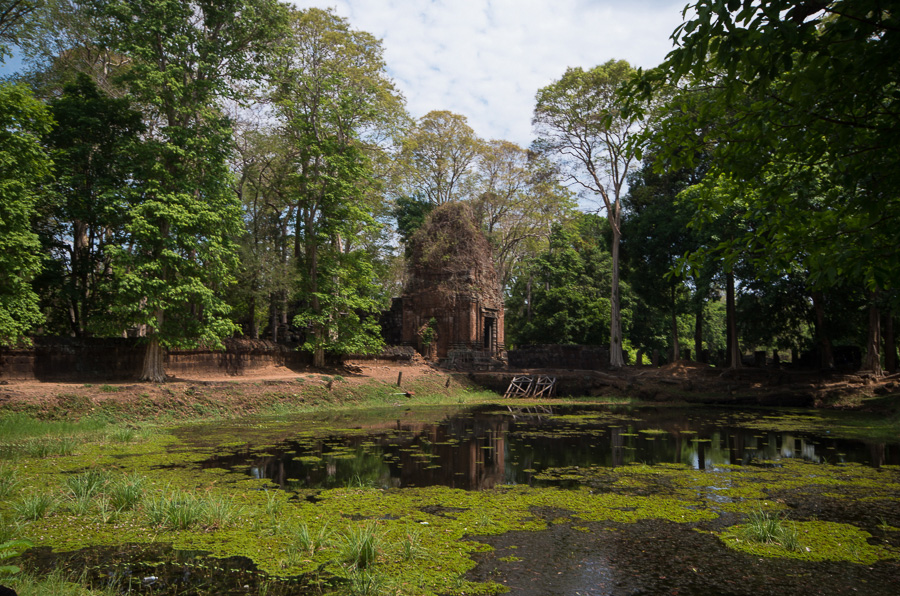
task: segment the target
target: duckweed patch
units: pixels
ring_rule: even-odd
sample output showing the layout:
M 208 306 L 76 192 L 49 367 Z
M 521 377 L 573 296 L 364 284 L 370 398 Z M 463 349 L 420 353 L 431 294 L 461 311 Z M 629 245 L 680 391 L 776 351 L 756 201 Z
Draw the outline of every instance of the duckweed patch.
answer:
M 83 442 L 76 453 L 41 459 L 18 457 L 0 464 L 0 489 L 68 506 L 47 507 L 41 515 L 21 515 L 13 499 L 0 500 L 0 517 L 18 520 L 16 534 L 56 553 L 93 553 L 123 545 L 170 544 L 175 553 L 201 552 L 226 561 L 240 556 L 253 568 L 253 585 L 271 581 L 273 595 L 288 585 L 328 593 L 374 589 L 397 594 L 471 594 L 503 592 L 501 582 L 468 575 L 493 547 L 475 540 L 523 532 L 539 538 L 565 531 L 602 544 L 625 537 L 636 527 L 652 524 L 659 532 L 696 530 L 724 552 L 803 563 L 837 562 L 860 565 L 897 560 L 900 549 L 900 469 L 894 466 L 830 465 L 797 458 L 735 458 L 698 467 L 699 456 L 713 449 L 734 450 L 735 435 L 708 437 L 702 452 L 694 450 L 693 434 L 669 429 L 655 419 L 643 427 L 632 415 L 541 417 L 520 426 L 493 410 L 482 420 L 458 409 L 442 407 L 417 410 L 380 409 L 375 412 L 332 412 L 317 418 L 245 419 L 198 427 L 158 430 L 135 442 Z M 751 513 L 759 511 L 778 516 L 797 533 L 799 548 L 788 549 L 778 542 L 754 543 L 743 534 Z M 668 462 L 642 462 L 647 436 L 666 446 Z M 440 473 L 441 464 L 462 448 L 473 467 Z M 519 552 L 499 559 L 509 570 L 529 566 L 530 559 Z M 629 460 L 620 441 L 633 441 L 637 456 Z M 610 466 L 596 456 L 605 445 L 610 447 Z M 307 480 L 317 473 L 333 480 L 313 485 Z M 514 477 L 506 473 L 513 460 L 523 473 Z M 440 432 L 441 424 L 454 428 L 454 434 Z M 797 442 L 781 438 L 781 450 Z M 564 441 L 571 450 L 553 451 Z M 401 484 L 412 477 L 419 486 Z

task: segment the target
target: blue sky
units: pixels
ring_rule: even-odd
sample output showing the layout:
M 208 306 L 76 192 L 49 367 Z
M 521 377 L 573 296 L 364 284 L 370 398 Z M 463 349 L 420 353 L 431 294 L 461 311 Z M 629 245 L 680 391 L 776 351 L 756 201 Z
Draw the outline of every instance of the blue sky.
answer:
M 532 139 L 530 120 L 536 91 L 560 77 L 568 66 L 591 67 L 612 59 L 624 59 L 636 66 L 651 67 L 660 63 L 671 48 L 670 35 L 681 22 L 684 0 L 292 0 L 297 7 L 332 8 L 354 28 L 367 31 L 382 39 L 388 71 L 407 100 L 407 106 L 413 117 L 420 117 L 432 110 L 449 110 L 465 116 L 478 135 L 486 139 L 505 139 L 527 147 Z M 0 68 L 3 75 L 18 67 L 15 58 Z
M 485 139 L 506 139 L 527 147 L 532 139 L 530 120 L 537 90 L 562 76 L 568 66 L 592 67 L 612 59 L 623 59 L 636 66 L 653 67 L 660 63 L 672 48 L 671 34 L 682 21 L 685 0 L 292 0 L 297 7 L 333 8 L 355 28 L 367 31 L 382 39 L 388 71 L 406 98 L 408 110 L 417 118 L 434 109 L 449 110 L 466 116 L 477 134 Z

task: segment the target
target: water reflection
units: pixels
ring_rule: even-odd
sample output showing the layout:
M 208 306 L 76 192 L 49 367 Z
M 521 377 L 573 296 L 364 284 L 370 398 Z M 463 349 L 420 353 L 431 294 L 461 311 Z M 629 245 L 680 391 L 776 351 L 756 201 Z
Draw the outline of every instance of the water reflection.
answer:
M 763 431 L 747 428 L 747 414 L 647 409 L 620 411 L 545 407 L 539 410 L 474 410 L 451 416 L 437 424 L 407 423 L 401 419 L 314 438 L 283 442 L 258 454 L 251 445 L 206 461 L 204 467 L 248 467 L 248 473 L 257 478 L 265 478 L 290 489 L 360 485 L 392 488 L 438 485 L 477 491 L 503 484 L 533 484 L 537 474 L 546 468 L 576 466 L 622 466 L 634 463 L 657 464 L 669 463 L 684 464 L 699 470 L 711 470 L 730 465 L 776 465 L 781 459 L 800 459 L 817 463 L 839 464 L 854 462 L 876 466 L 900 463 L 898 444 L 868 443 L 799 432 Z

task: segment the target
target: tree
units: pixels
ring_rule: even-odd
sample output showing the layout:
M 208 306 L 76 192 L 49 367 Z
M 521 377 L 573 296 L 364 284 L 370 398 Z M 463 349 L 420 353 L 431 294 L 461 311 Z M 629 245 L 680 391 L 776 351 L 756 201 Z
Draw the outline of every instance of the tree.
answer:
M 524 270 L 514 281 L 506 304 L 508 336 L 512 344 L 563 344 L 568 343 L 594 345 L 601 344 L 609 325 L 611 312 L 608 295 L 611 278 L 609 273 L 611 256 L 607 247 L 608 225 L 604 219 L 592 214 L 580 214 L 566 224 L 554 224 L 548 247 L 524 265 Z
M 508 141 L 494 140 L 483 144 L 478 159 L 477 184 L 472 202 L 475 213 L 493 249 L 493 257 L 502 287 L 506 288 L 510 283 L 516 264 L 529 256 L 535 255 L 545 248 L 550 234 L 552 223 L 566 221 L 574 207 L 574 200 L 570 191 L 556 182 L 556 177 L 547 174 L 553 169 L 542 156 L 527 151 Z
M 238 275 L 242 282 L 234 286 L 229 294 L 230 302 L 244 324 L 244 333 L 255 339 L 259 337 L 261 322 L 267 318 L 271 341 L 279 341 L 279 328 L 287 327 L 289 297 L 296 284 L 296 265 L 293 252 L 294 242 L 292 231 L 297 209 L 291 194 L 294 187 L 294 154 L 290 142 L 284 136 L 260 123 L 242 122 L 236 131 L 236 148 L 231 167 L 236 171 L 235 190 L 243 205 L 244 221 L 244 233 L 239 240 L 240 268 Z
M 754 229 L 731 246 L 756 260 L 773 259 L 784 262 L 800 259 L 815 290 L 852 283 L 871 292 L 873 309 L 879 293 L 900 284 L 900 267 L 893 255 L 900 240 L 897 224 L 900 213 L 896 192 L 900 178 L 900 121 L 897 117 L 897 94 L 900 14 L 884 3 L 868 0 L 843 0 L 827 2 L 700 0 L 695 7 L 696 16 L 679 27 L 674 34 L 677 46 L 659 68 L 644 74 L 631 91 L 638 100 L 660 91 L 684 86 L 679 103 L 689 100 L 696 109 L 673 109 L 654 135 L 656 144 L 665 148 L 667 161 L 673 164 L 691 159 L 698 146 L 710 151 L 713 176 L 726 175 L 736 184 L 754 187 Z M 877 316 L 873 316 L 868 350 L 870 367 L 878 361 Z
M 619 247 L 621 236 L 621 197 L 627 175 L 636 158 L 636 150 L 632 143 L 633 138 L 640 129 L 640 121 L 622 113 L 617 92 L 633 75 L 634 71 L 625 61 L 611 61 L 587 71 L 570 67 L 559 81 L 538 90 L 532 122 L 538 137 L 534 144 L 538 150 L 554 156 L 560 163 L 570 183 L 600 198 L 612 231 L 612 259 L 610 341 L 610 365 L 617 368 L 624 365 L 619 282 Z
M 622 250 L 626 277 L 634 291 L 648 308 L 663 311 L 668 315 L 670 332 L 669 347 L 674 360 L 680 359 L 679 319 L 693 297 L 696 325 L 700 328 L 694 335 L 702 338 L 703 309 L 709 290 L 708 283 L 698 283 L 703 276 L 695 274 L 692 293 L 679 261 L 697 245 L 696 234 L 687 226 L 693 214 L 692 206 L 677 200 L 678 192 L 702 180 L 704 168 L 657 172 L 652 155 L 645 155 L 645 160 L 641 168 L 629 175 L 629 190 L 622 200 L 624 213 Z M 702 340 L 694 347 L 698 355 L 702 347 Z
M 138 135 L 145 132 L 140 113 L 132 109 L 129 100 L 108 97 L 87 75 L 80 73 L 75 82 L 66 86 L 62 95 L 50 101 L 50 113 L 57 124 L 46 138 L 47 148 L 55 162 L 56 178 L 46 195 L 41 230 L 45 235 L 44 242 L 54 258 L 43 281 L 44 298 L 52 301 L 51 313 L 65 313 L 65 324 L 56 331 L 80 337 L 108 330 L 107 312 L 114 298 L 107 285 L 112 282 L 112 265 L 109 247 L 122 245 L 126 198 L 124 190 L 136 170 L 134 157 L 139 154 Z
M 97 13 L 92 8 L 90 0 L 42 0 L 35 3 L 35 9 L 29 16 L 28 22 L 18 40 L 18 47 L 27 69 L 19 76 L 31 85 L 38 96 L 48 98 L 58 96 L 66 85 L 74 83 L 78 74 L 87 74 L 106 93 L 116 97 L 123 97 L 128 91 L 116 82 L 117 77 L 131 64 L 132 58 L 102 46 L 98 41 L 99 31 L 102 27 Z
M 448 111 L 433 111 L 420 118 L 403 140 L 400 165 L 404 170 L 401 195 L 409 196 L 418 192 L 434 205 L 440 205 L 448 202 L 469 198 L 475 181 L 473 170 L 479 153 L 481 142 L 469 126 L 465 117 Z
M 119 295 L 117 311 L 125 322 L 144 326 L 149 342 L 141 379 L 163 382 L 162 350 L 165 346 L 191 344 L 199 340 L 211 346 L 221 345 L 220 338 L 235 331 L 220 292 L 233 278 L 236 251 L 231 240 L 240 227 L 240 207 L 232 190 L 227 163 L 231 137 L 229 123 L 218 105 L 224 98 L 240 96 L 240 83 L 258 78 L 258 68 L 281 29 L 283 9 L 275 0 L 229 0 L 215 3 L 162 0 L 150 4 L 137 0 L 94 0 L 93 5 L 102 25 L 101 46 L 135 60 L 123 78 L 135 100 L 146 106 L 152 136 L 144 142 L 148 164 L 135 180 L 125 223 L 128 240 L 115 254 Z
M 294 255 L 299 268 L 301 305 L 294 323 L 308 329 L 305 347 L 314 353 L 314 366 L 323 366 L 326 349 L 340 353 L 376 351 L 382 344 L 372 315 L 381 307 L 373 280 L 371 256 L 355 239 L 377 226 L 371 214 L 376 206 L 370 203 L 378 195 L 368 191 L 372 178 L 372 154 L 379 152 L 378 134 L 365 134 L 393 127 L 403 114 L 402 101 L 385 72 L 380 43 L 368 33 L 352 30 L 345 20 L 328 11 L 313 9 L 292 13 L 289 46 L 277 65 L 274 99 L 294 153 L 293 164 L 296 170 L 292 199 L 296 206 Z
M 0 83 L 0 189 L 0 295 L 0 345 L 15 344 L 42 320 L 38 304 L 38 297 L 31 286 L 31 281 L 41 270 L 40 244 L 37 236 L 30 228 L 40 187 L 49 177 L 51 161 L 41 147 L 40 138 L 49 131 L 52 121 L 45 107 L 33 98 L 24 85 Z

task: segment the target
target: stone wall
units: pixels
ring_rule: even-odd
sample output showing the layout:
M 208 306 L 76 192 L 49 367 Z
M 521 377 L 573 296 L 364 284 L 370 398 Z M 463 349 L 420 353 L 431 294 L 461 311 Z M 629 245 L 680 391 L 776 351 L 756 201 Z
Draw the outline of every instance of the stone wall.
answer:
M 0 380 L 30 380 L 66 382 L 89 381 L 128 381 L 138 379 L 143 363 L 145 344 L 139 338 L 80 338 L 34 338 L 32 349 L 0 349 Z M 238 376 L 273 366 L 282 366 L 295 370 L 303 370 L 312 365 L 312 354 L 296 350 L 294 346 L 278 344 L 267 340 L 241 339 L 224 339 L 225 350 L 196 349 L 192 350 L 171 350 L 166 353 L 165 366 L 167 374 L 177 377 L 188 377 L 192 375 L 221 375 Z M 339 367 L 346 360 L 378 360 L 408 362 L 414 360 L 415 352 L 411 347 L 389 347 L 377 356 L 326 356 L 326 364 Z
M 609 350 L 603 346 L 565 345 L 530 345 L 507 351 L 509 366 L 516 369 L 547 368 L 583 370 L 600 370 L 609 368 Z

